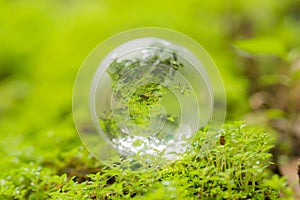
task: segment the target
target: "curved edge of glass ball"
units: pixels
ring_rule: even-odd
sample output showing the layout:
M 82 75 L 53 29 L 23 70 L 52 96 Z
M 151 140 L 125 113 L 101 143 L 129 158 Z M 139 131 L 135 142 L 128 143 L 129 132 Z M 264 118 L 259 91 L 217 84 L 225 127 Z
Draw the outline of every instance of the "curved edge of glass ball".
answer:
M 176 46 L 181 52 L 181 56 L 188 55 L 192 55 L 196 61 L 201 63 L 198 69 L 204 77 L 206 83 L 209 91 L 212 104 L 211 116 L 207 122 L 211 128 L 217 129 L 221 127 L 225 119 L 226 109 L 226 96 L 221 76 L 215 64 L 203 47 L 189 37 L 181 33 L 172 30 L 160 28 L 140 28 L 123 32 L 113 36 L 97 46 L 87 57 L 79 70 L 74 84 L 73 97 L 73 113 L 75 125 L 81 140 L 89 152 L 97 159 L 104 162 L 117 155 L 129 155 L 131 151 L 122 150 L 117 148 L 115 143 L 113 143 L 111 138 L 104 134 L 102 128 L 99 124 L 98 116 L 95 113 L 95 101 L 96 91 L 95 82 L 107 69 L 110 66 L 112 59 L 105 64 L 104 60 L 111 58 L 120 57 L 120 55 L 115 55 L 114 51 L 119 48 L 123 53 L 130 51 L 126 46 L 122 49 L 122 45 L 135 40 L 146 38 L 153 38 L 162 43 L 170 43 L 161 48 L 171 45 L 173 51 Z M 141 159 L 152 157 L 158 158 L 165 163 L 171 162 L 179 158 L 186 148 L 182 149 L 172 154 L 174 152 L 164 153 L 159 153 L 147 155 L 141 155 Z M 171 147 L 180 149 L 176 143 Z M 136 49 L 139 43 L 135 43 L 133 48 Z M 183 145 L 186 147 L 191 140 L 189 140 Z M 212 141 L 207 142 L 214 142 L 214 136 L 212 136 Z M 203 123 L 199 128 L 203 127 Z

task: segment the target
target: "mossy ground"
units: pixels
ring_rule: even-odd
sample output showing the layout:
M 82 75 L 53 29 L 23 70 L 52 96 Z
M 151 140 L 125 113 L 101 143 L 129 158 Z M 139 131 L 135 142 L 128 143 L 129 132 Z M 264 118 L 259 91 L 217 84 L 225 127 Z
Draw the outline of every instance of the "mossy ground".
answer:
M 137 155 L 128 158 L 114 157 L 104 165 L 90 157 L 81 147 L 68 152 L 59 159 L 43 159 L 39 162 L 30 160 L 30 154 L 27 161 L 18 162 L 17 159 L 24 159 L 24 155 L 15 156 L 12 167 L 1 174 L 0 193 L 2 199 L 132 199 L 241 199 L 289 199 L 292 191 L 287 188 L 285 180 L 277 175 L 272 175 L 268 169 L 271 164 L 271 154 L 267 151 L 273 146 L 270 142 L 270 135 L 261 130 L 246 127 L 241 123 L 237 122 L 225 126 L 224 129 L 216 131 L 206 128 L 198 132 L 189 150 L 178 160 L 165 166 L 160 166 L 159 160 L 147 162 Z M 221 136 L 225 139 L 220 141 Z

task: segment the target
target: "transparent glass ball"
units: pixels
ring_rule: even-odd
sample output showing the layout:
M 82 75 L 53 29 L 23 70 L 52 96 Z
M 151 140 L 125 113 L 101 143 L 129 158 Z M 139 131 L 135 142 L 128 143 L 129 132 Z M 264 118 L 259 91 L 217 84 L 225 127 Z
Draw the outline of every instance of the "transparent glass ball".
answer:
M 74 85 L 73 102 L 73 109 L 75 124 L 83 143 L 93 156 L 102 161 L 106 160 L 116 155 L 128 156 L 138 154 L 141 159 L 151 156 L 161 159 L 165 163 L 178 159 L 189 147 L 194 136 L 197 131 L 208 124 L 214 128 L 222 125 L 225 117 L 225 93 L 221 77 L 214 63 L 204 49 L 192 39 L 180 33 L 168 29 L 150 28 L 143 28 L 124 32 L 110 38 L 95 48 L 88 56 L 79 71 Z

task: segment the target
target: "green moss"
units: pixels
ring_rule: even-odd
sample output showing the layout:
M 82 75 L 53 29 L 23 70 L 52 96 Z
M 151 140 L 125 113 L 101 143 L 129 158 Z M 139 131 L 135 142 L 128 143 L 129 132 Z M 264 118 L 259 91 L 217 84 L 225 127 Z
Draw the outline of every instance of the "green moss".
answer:
M 151 166 L 138 155 L 126 159 L 119 157 L 112 158 L 110 166 L 98 166 L 94 168 L 87 168 L 80 159 L 72 162 L 68 161 L 64 169 L 72 169 L 61 176 L 54 175 L 38 166 L 33 166 L 13 170 L 15 176 L 5 178 L 1 180 L 0 194 L 6 199 L 24 198 L 77 199 L 157 199 L 289 199 L 291 192 L 286 186 L 285 179 L 269 173 L 267 168 L 272 164 L 270 160 L 271 154 L 267 152 L 272 146 L 270 142 L 270 135 L 261 130 L 245 127 L 241 122 L 225 125 L 224 130 L 218 131 L 204 129 L 198 132 L 192 145 L 188 152 L 179 160 L 166 166 L 155 164 Z M 220 144 L 220 136 L 225 138 Z M 152 161 L 155 163 L 160 161 Z

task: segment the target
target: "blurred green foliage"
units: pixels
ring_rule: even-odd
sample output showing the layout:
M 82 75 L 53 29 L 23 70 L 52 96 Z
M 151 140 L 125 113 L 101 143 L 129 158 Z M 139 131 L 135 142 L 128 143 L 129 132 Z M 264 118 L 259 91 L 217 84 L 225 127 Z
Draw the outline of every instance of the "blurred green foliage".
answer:
M 193 38 L 204 46 L 218 66 L 223 78 L 227 93 L 228 107 L 227 119 L 239 119 L 245 114 L 257 108 L 247 101 L 250 96 L 256 94 L 261 91 L 273 94 L 280 89 L 273 85 L 284 84 L 283 91 L 290 88 L 291 99 L 297 99 L 298 86 L 299 74 L 300 36 L 300 2 L 296 0 L 281 1 L 277 0 L 267 0 L 263 1 L 253 0 L 242 1 L 234 0 L 221 2 L 216 0 L 204 1 L 197 0 L 175 1 L 145 1 L 131 0 L 124 2 L 113 0 L 91 0 L 87 1 L 69 0 L 36 1 L 32 0 L 0 0 L 0 131 L 1 135 L 0 146 L 0 177 L 7 175 L 5 171 L 12 168 L 23 168 L 29 166 L 40 166 L 42 171 L 55 170 L 75 154 L 88 166 L 91 161 L 84 150 L 79 151 L 84 155 L 78 155 L 78 149 L 82 148 L 72 121 L 72 88 L 76 73 L 87 54 L 98 44 L 110 36 L 124 30 L 140 27 L 163 27 L 177 30 Z M 278 119 L 287 119 L 294 123 L 298 114 L 297 101 L 279 100 L 294 106 L 287 108 L 274 105 L 269 107 L 276 108 L 263 112 Z M 288 135 L 289 146 L 293 137 Z M 261 119 L 254 115 L 254 119 Z M 51 161 L 50 167 L 46 164 Z

